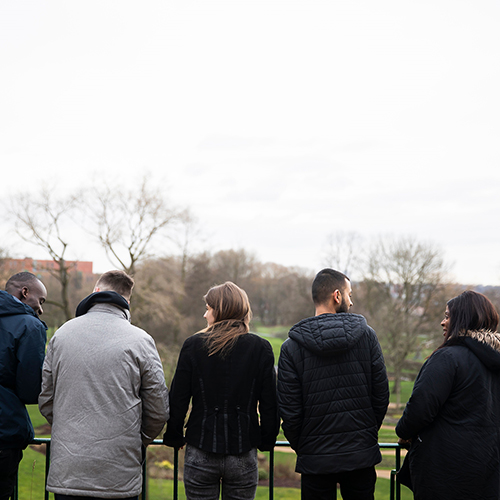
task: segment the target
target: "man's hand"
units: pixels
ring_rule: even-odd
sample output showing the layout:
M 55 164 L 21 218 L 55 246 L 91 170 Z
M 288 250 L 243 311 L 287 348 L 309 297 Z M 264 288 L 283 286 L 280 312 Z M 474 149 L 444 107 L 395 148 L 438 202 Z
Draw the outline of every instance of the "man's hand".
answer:
M 411 445 L 412 441 L 412 439 L 405 440 L 401 438 L 398 439 L 398 444 L 402 447 L 406 449 L 409 449 Z

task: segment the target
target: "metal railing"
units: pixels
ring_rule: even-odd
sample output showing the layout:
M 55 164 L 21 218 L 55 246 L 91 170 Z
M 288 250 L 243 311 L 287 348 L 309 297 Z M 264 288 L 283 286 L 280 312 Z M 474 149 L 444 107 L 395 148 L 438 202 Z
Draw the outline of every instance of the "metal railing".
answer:
M 395 443 L 378 443 L 381 449 L 395 449 L 395 467 L 390 472 L 390 500 L 401 500 L 401 487 L 396 472 L 401 466 L 401 448 L 399 444 Z M 45 473 L 45 485 L 46 483 L 49 469 L 50 459 L 50 452 L 51 442 L 50 438 L 35 438 L 31 444 L 38 445 L 46 444 Z M 174 460 L 173 499 L 178 500 L 179 494 L 178 488 L 179 478 L 179 459 L 178 450 L 174 450 Z M 274 500 L 274 451 L 269 451 L 269 500 Z M 147 498 L 147 478 L 146 459 L 143 465 L 143 485 L 141 497 L 143 499 Z M 289 447 L 288 441 L 276 441 L 276 448 L 283 447 Z M 162 440 L 155 440 L 149 445 L 163 445 Z M 13 497 L 13 500 L 18 500 L 17 485 Z M 49 500 L 49 492 L 45 490 L 44 495 L 45 500 Z

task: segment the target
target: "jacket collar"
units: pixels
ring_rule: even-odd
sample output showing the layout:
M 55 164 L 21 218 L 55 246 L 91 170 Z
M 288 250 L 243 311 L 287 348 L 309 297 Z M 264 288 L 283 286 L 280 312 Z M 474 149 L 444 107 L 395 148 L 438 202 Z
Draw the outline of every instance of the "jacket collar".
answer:
M 40 319 L 40 318 L 31 307 L 21 301 L 14 296 L 5 291 L 0 290 L 0 317 L 12 316 L 19 315 L 28 315 L 33 316 L 39 320 L 43 325 L 46 330 L 47 326 L 44 321 Z
M 477 331 L 468 331 L 460 334 L 461 337 L 471 338 L 491 347 L 493 349 L 500 352 L 500 333 L 486 330 L 481 330 Z
M 496 371 L 500 371 L 500 333 L 482 330 L 480 331 L 468 331 L 464 333 L 459 337 L 464 345 L 472 351 L 489 370 Z
M 109 304 L 117 306 L 122 309 L 128 312 L 130 308 L 129 309 L 129 304 L 125 298 L 116 292 L 112 291 L 105 291 L 103 292 L 97 292 L 93 293 L 81 301 L 76 310 L 76 317 L 81 316 L 85 314 L 96 304 Z M 127 313 L 127 318 L 129 315 Z

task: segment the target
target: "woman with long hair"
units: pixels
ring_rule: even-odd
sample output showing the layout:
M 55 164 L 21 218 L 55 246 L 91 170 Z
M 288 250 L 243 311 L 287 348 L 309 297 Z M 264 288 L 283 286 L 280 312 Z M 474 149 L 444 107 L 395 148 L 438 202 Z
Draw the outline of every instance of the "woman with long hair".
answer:
M 411 397 L 396 428 L 401 444 L 412 442 L 407 457 L 415 500 L 498 500 L 500 496 L 500 334 L 496 332 L 500 317 L 488 297 L 473 291 L 466 291 L 448 302 L 442 323 L 444 341 L 423 365 L 415 383 Z
M 207 328 L 185 340 L 181 350 L 170 393 L 170 417 L 163 440 L 166 445 L 180 449 L 187 443 L 184 464 L 184 482 L 187 499 L 218 499 L 222 487 L 222 496 L 225 500 L 251 499 L 255 497 L 258 479 L 257 450 L 268 451 L 273 448 L 279 429 L 276 396 L 276 380 L 273 351 L 269 342 L 248 331 L 252 312 L 246 292 L 231 282 L 227 282 L 209 290 L 205 296 Z M 190 401 L 192 405 L 184 436 L 184 424 Z

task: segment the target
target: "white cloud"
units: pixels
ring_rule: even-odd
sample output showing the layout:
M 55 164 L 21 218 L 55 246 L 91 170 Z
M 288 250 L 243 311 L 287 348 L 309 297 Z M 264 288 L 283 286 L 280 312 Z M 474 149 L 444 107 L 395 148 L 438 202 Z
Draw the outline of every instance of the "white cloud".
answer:
M 190 206 L 198 216 L 215 249 L 238 245 L 257 252 L 262 259 L 317 268 L 326 232 L 341 229 L 369 234 L 398 233 L 436 241 L 456 263 L 458 280 L 500 283 L 500 243 L 495 226 L 500 210 L 497 193 L 500 183 L 498 138 L 500 130 L 500 70 L 498 63 L 500 5 L 492 0 L 473 2 L 445 0 L 417 2 L 352 0 L 240 1 L 107 2 L 49 1 L 4 1 L 0 7 L 0 60 L 3 76 L 0 82 L 0 159 L 4 195 L 23 189 L 35 189 L 42 179 L 59 178 L 61 189 L 70 189 L 100 178 L 135 181 L 140 171 L 149 171 L 179 205 Z

